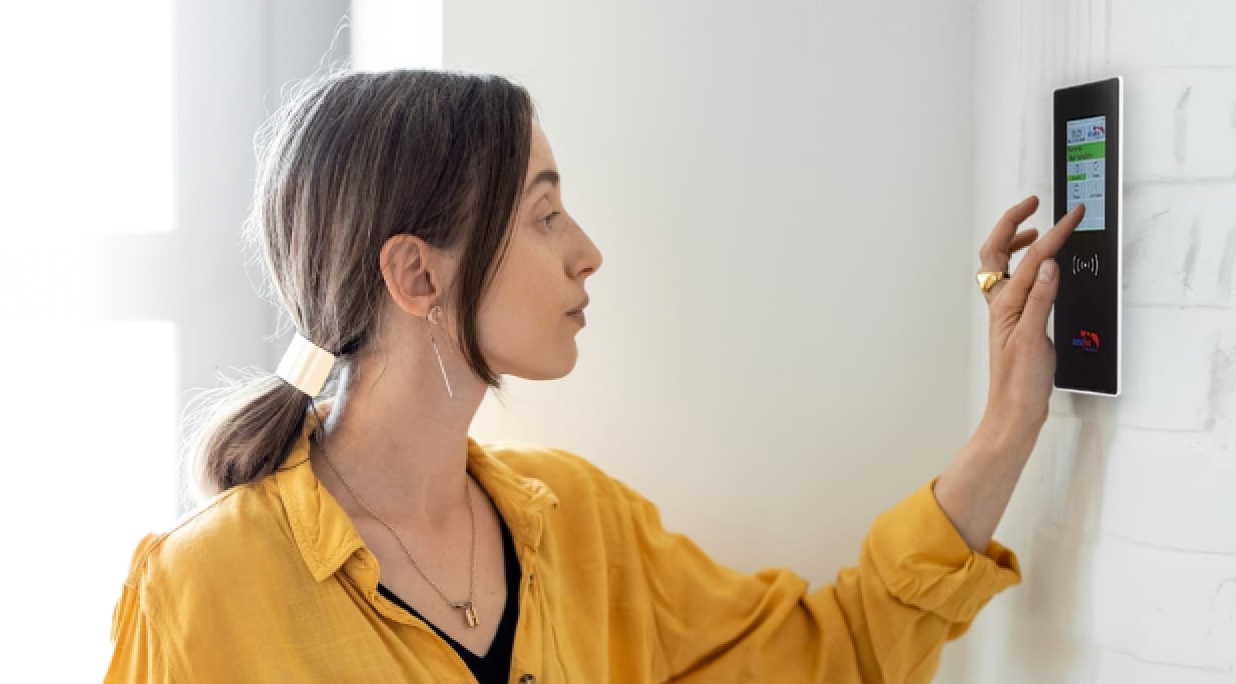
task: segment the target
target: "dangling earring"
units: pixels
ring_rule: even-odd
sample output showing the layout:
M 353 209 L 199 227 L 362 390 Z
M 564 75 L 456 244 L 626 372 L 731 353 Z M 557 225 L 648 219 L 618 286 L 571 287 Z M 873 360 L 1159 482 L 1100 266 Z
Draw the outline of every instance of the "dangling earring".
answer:
M 429 313 L 427 319 L 431 324 L 429 332 L 429 337 L 437 358 L 448 393 L 448 398 L 453 398 L 453 394 L 445 368 L 432 331 L 432 326 L 439 324 L 442 314 L 442 310 L 440 306 L 434 306 Z

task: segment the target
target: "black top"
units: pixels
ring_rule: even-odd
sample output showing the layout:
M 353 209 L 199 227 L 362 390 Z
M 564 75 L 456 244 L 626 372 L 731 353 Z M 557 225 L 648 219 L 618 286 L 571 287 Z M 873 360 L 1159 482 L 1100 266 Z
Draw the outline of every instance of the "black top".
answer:
M 507 586 L 507 600 L 495 637 L 487 653 L 479 657 L 427 620 L 384 585 L 378 584 L 378 591 L 388 599 L 425 622 L 458 653 L 469 668 L 479 684 L 508 684 L 515 631 L 518 615 L 519 590 L 521 578 L 521 572 L 513 539 L 504 519 L 498 515 L 501 524 L 504 552 L 504 561 Z

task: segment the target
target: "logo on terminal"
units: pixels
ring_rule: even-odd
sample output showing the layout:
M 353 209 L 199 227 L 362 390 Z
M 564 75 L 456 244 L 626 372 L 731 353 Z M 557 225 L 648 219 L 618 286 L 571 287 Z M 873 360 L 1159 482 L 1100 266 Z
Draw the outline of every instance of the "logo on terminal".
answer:
M 1096 332 L 1080 329 L 1080 335 L 1073 338 L 1072 345 L 1081 349 L 1087 352 L 1098 352 L 1100 348 L 1100 340 L 1099 336 Z

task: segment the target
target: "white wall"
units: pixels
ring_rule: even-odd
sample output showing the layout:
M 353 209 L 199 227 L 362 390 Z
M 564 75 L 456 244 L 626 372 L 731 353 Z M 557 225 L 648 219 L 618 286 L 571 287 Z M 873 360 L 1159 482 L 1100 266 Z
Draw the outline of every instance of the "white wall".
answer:
M 1125 80 L 1125 392 L 1116 400 L 1056 393 L 1049 422 L 999 534 L 1019 551 L 1027 571 L 1025 585 L 990 607 L 979 630 L 948 655 L 940 681 L 987 683 L 1219 684 L 1236 682 L 1236 201 L 1236 3 L 1220 0 L 1173 3 L 1152 1 L 1004 0 L 978 3 L 976 71 L 976 217 L 999 211 L 1001 197 L 1032 192 L 1051 197 L 1051 90 L 1056 87 L 1121 74 Z M 971 329 L 974 342 L 985 338 L 985 311 L 976 305 Z M 971 398 L 981 403 L 987 380 L 976 363 Z M 1046 202 L 1028 225 L 1051 226 L 1051 203 Z
M 443 7 L 442 0 L 350 0 L 351 63 L 355 70 L 374 71 L 395 68 L 440 68 L 442 64 L 442 15 Z
M 460 0 L 444 4 L 444 67 L 506 74 L 531 88 L 564 177 L 564 202 L 604 251 L 605 265 L 590 281 L 589 327 L 580 334 L 581 361 L 570 377 L 553 383 L 514 382 L 505 408 L 491 398 L 474 425 L 477 436 L 536 440 L 571 449 L 631 484 L 661 506 L 667 525 L 688 533 L 717 558 L 746 571 L 779 564 L 793 568 L 819 585 L 856 559 L 860 540 L 877 513 L 931 478 L 967 440 L 969 329 L 978 247 L 972 231 L 972 10 L 969 2 L 827 4 L 816 2 L 607 2 Z

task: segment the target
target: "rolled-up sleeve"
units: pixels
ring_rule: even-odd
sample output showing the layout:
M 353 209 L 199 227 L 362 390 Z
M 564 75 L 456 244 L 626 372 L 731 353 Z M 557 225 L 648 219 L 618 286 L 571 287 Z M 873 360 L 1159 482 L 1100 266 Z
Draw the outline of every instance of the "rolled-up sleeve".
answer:
M 713 682 L 903 684 L 929 682 L 937 671 L 943 644 L 965 632 L 981 608 L 997 593 L 1021 581 L 1016 555 L 994 541 L 982 554 L 972 551 L 935 500 L 934 480 L 879 516 L 863 543 L 857 566 L 841 570 L 834 583 L 809 592 L 807 580 L 787 569 L 777 567 L 746 575 L 712 560 L 689 537 L 663 529 L 657 507 L 619 482 L 630 506 L 635 541 L 642 558 L 651 614 L 671 680 L 688 684 Z

